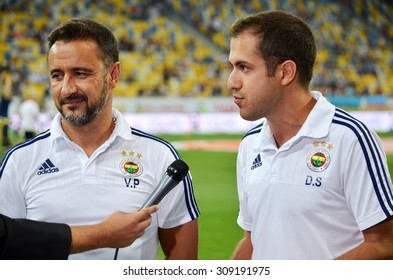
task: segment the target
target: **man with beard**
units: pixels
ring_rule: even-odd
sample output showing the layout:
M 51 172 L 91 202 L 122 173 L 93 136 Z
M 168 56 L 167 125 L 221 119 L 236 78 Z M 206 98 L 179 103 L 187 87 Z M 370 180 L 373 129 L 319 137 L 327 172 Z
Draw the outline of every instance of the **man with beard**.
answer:
M 0 169 L 0 212 L 13 218 L 22 218 L 73 225 L 91 224 L 98 223 L 111 213 L 118 211 L 128 212 L 133 209 L 139 209 L 158 184 L 169 165 L 180 156 L 171 144 L 154 136 L 130 127 L 126 119 L 112 105 L 113 92 L 120 78 L 119 50 L 115 37 L 107 27 L 89 19 L 77 18 L 66 21 L 48 35 L 48 63 L 52 96 L 59 112 L 54 118 L 50 129 L 25 142 L 14 147 L 6 154 Z M 157 212 L 152 215 L 152 224 L 146 230 L 144 235 L 127 247 L 118 252 L 112 249 L 99 249 L 72 255 L 72 259 L 155 259 L 159 242 L 167 259 L 197 259 L 198 222 L 199 211 L 194 197 L 191 177 L 189 172 L 182 182 L 164 198 Z

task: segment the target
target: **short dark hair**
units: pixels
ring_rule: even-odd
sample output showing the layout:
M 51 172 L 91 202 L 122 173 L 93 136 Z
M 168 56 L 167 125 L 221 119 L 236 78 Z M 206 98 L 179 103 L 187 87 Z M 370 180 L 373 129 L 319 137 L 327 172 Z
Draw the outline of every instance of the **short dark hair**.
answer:
M 119 50 L 117 40 L 109 28 L 88 18 L 74 18 L 64 22 L 50 33 L 47 38 L 48 44 L 48 52 L 55 42 L 59 41 L 63 41 L 67 42 L 86 39 L 95 41 L 99 50 L 99 54 L 98 54 L 103 61 L 106 68 L 108 68 L 115 62 L 119 61 Z
M 316 45 L 312 32 L 306 23 L 299 17 L 284 11 L 268 11 L 258 12 L 239 19 L 234 22 L 230 28 L 229 32 L 230 38 L 235 38 L 245 31 L 249 32 L 260 39 L 258 50 L 261 56 L 266 62 L 268 70 L 268 75 L 273 75 L 278 65 L 288 59 L 294 61 L 297 66 L 299 77 L 299 82 L 304 86 L 308 87 L 312 78 L 314 65 L 316 58 Z

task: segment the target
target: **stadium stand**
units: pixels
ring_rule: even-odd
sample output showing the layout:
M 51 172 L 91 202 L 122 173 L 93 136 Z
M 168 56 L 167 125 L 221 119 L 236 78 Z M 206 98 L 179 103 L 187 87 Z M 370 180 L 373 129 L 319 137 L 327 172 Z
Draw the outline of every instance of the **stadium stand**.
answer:
M 296 13 L 309 23 L 315 34 L 319 51 L 312 87 L 321 90 L 325 95 L 336 96 L 393 95 L 393 31 L 392 24 L 393 7 L 390 1 L 376 0 L 344 0 L 340 1 L 316 0 L 305 1 L 285 0 L 224 0 L 220 1 L 194 0 L 160 1 L 114 0 L 95 0 L 75 1 L 44 0 L 30 1 L 0 1 L 0 55 L 3 66 L 10 65 L 14 75 L 14 94 L 22 96 L 24 92 L 34 92 L 43 100 L 48 94 L 48 81 L 46 63 L 46 35 L 61 22 L 72 17 L 89 17 L 104 23 L 113 30 L 119 41 L 123 69 L 122 80 L 115 95 L 129 97 L 144 96 L 203 97 L 231 95 L 226 89 L 226 80 L 229 69 L 227 63 L 228 40 L 225 34 L 229 25 L 237 16 L 259 10 L 283 9 Z

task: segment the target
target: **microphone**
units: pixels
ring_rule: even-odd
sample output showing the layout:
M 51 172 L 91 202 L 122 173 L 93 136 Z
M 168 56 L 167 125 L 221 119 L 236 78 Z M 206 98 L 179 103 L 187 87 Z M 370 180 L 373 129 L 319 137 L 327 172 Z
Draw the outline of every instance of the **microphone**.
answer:
M 139 211 L 143 209 L 159 203 L 174 187 L 178 185 L 179 182 L 183 180 L 187 173 L 189 169 L 188 165 L 184 161 L 177 159 L 168 167 L 165 173 L 160 181 L 158 185 L 153 192 L 141 207 Z
M 179 182 L 183 180 L 187 173 L 189 169 L 188 165 L 184 161 L 177 159 L 168 167 L 165 173 L 160 181 L 158 185 L 153 192 L 148 198 L 138 211 L 151 206 L 159 203 L 165 196 L 168 193 L 176 186 L 177 186 Z M 119 249 L 120 248 L 116 248 L 114 258 L 114 260 L 117 260 Z

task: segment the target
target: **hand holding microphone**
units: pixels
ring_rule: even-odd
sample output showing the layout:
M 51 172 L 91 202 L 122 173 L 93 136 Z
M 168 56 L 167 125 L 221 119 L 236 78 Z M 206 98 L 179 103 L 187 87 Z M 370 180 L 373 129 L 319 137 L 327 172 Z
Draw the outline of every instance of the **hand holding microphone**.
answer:
M 118 248 L 122 248 L 130 245 L 138 238 L 144 234 L 146 228 L 150 226 L 152 219 L 151 215 L 158 210 L 158 206 L 146 207 L 143 211 L 128 213 L 120 211 L 115 212 L 96 226 L 101 234 L 100 237 L 102 237 L 102 233 L 106 234 L 101 238 L 100 247 Z

